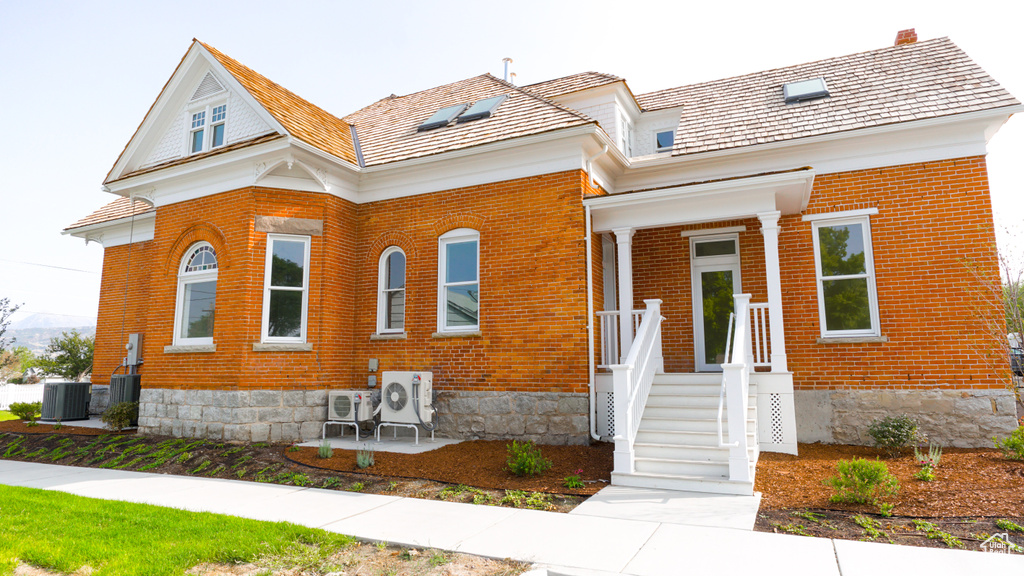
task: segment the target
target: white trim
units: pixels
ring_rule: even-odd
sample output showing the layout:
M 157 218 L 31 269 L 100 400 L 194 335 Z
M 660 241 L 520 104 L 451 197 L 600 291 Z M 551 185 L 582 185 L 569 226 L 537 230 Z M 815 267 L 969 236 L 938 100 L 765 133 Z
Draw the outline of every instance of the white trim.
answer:
M 872 208 L 825 213 L 807 214 L 802 216 L 802 221 L 813 221 L 829 219 L 844 218 L 850 218 L 862 216 L 876 215 L 880 212 L 876 206 Z
M 392 255 L 398 253 L 404 257 L 403 270 L 403 286 L 399 289 L 390 289 L 391 292 L 401 290 L 405 296 L 407 287 L 405 281 L 408 262 L 407 255 L 399 246 L 390 246 L 383 251 L 378 261 L 377 317 L 376 335 L 405 334 L 405 298 L 403 298 L 402 309 L 403 322 L 400 328 L 386 328 L 387 310 L 387 301 L 386 294 L 389 290 L 386 284 L 386 262 Z
M 261 330 L 261 343 L 306 343 L 308 312 L 308 306 L 311 242 L 311 237 L 303 235 L 272 234 L 268 232 L 267 237 L 264 276 L 264 282 Z M 301 291 L 302 295 L 300 326 L 300 337 L 272 337 L 268 335 L 269 327 L 270 297 L 272 289 L 284 291 Z M 304 242 L 303 284 L 301 288 L 289 287 L 270 287 L 273 249 L 273 243 L 277 241 Z
M 681 231 L 680 236 L 684 238 L 697 236 L 714 235 L 722 234 L 737 233 L 746 231 L 746 225 L 739 225 L 737 226 L 733 226 L 714 228 L 690 230 Z
M 868 215 L 853 217 L 816 220 L 812 222 L 812 233 L 819 314 L 819 322 L 821 338 L 881 337 L 879 310 L 876 286 L 870 219 Z M 865 278 L 867 283 L 871 328 L 856 330 L 827 330 L 823 284 L 824 279 L 847 279 Z M 865 273 L 854 275 L 822 277 L 819 240 L 818 231 L 820 227 L 843 226 L 857 224 L 862 226 L 865 261 Z
M 468 228 L 460 228 L 449 231 L 438 238 L 438 300 L 437 333 L 442 334 L 454 334 L 480 331 L 480 302 L 478 298 L 477 324 L 466 326 L 447 326 L 447 307 L 446 288 L 450 286 L 469 285 L 476 284 L 479 298 L 480 288 L 480 231 Z M 462 243 L 476 241 L 476 280 L 450 283 L 446 282 L 447 263 L 446 248 L 449 244 Z
M 174 312 L 172 347 L 213 346 L 213 336 L 205 337 L 185 337 L 181 335 L 183 327 L 182 323 L 188 304 L 185 300 L 185 290 L 187 285 L 210 282 L 217 282 L 219 268 L 211 270 L 194 272 L 186 272 L 185 268 L 196 249 L 208 245 L 216 258 L 216 252 L 211 244 L 205 241 L 200 241 L 190 245 L 185 252 L 179 265 L 177 280 L 177 286 L 176 303 Z M 216 310 L 216 290 L 214 296 L 214 310 Z M 216 323 L 216 314 L 214 314 L 214 326 Z
M 700 275 L 704 272 L 714 272 L 729 271 L 733 273 L 733 290 L 729 300 L 732 300 L 732 294 L 742 293 L 740 249 L 739 235 L 734 233 L 712 236 L 690 236 L 691 301 L 694 332 L 694 359 L 697 372 L 721 372 L 721 364 L 710 364 L 705 362 L 704 357 L 703 296 Z M 735 254 L 701 257 L 696 256 L 695 248 L 697 243 L 723 240 L 733 240 L 735 247 Z

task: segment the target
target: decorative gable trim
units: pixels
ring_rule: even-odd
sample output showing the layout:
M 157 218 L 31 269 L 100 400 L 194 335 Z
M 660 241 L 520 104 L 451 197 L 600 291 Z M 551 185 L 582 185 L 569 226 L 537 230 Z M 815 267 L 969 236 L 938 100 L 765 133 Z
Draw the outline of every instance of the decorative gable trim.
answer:
M 190 103 L 219 93 L 226 90 L 211 72 L 207 72 L 205 76 L 191 96 Z

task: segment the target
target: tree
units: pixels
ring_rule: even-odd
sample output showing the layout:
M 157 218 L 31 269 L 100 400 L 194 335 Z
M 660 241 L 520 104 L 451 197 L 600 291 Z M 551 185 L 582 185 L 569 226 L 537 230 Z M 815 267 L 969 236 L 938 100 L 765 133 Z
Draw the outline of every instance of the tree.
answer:
M 70 332 L 62 332 L 62 336 L 52 338 L 44 356 L 39 358 L 38 364 L 41 369 L 48 374 L 60 376 L 68 380 L 79 381 L 86 374 L 92 371 L 94 348 L 94 338 L 80 335 L 75 329 Z
M 18 346 L 10 350 L 4 350 L 0 351 L 0 381 L 8 380 L 15 375 L 19 374 L 32 367 L 37 365 L 38 360 L 31 350 L 23 346 Z
M 4 335 L 10 323 L 9 318 L 21 307 L 18 305 L 11 305 L 8 297 L 0 299 L 0 351 L 5 351 L 9 343 Z M 16 360 L 12 355 L 8 354 L 0 355 L 0 369 L 8 366 Z M 11 339 L 10 343 L 14 344 L 14 339 Z

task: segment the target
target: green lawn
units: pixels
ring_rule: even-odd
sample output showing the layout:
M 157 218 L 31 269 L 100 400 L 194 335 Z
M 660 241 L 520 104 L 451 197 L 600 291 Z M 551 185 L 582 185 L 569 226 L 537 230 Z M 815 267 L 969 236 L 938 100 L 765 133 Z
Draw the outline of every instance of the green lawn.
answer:
M 8 411 L 4 411 L 0 410 L 0 421 L 13 420 L 17 419 L 17 417 L 10 412 Z
M 264 556 L 286 556 L 311 560 L 310 554 L 321 558 L 354 541 L 349 537 L 287 523 L 262 522 L 209 513 L 197 513 L 162 507 L 86 498 L 57 492 L 0 485 L 0 575 L 12 574 L 18 561 L 66 573 L 73 572 L 86 565 L 94 569 L 93 575 L 179 575 L 195 565 L 206 562 L 248 562 Z

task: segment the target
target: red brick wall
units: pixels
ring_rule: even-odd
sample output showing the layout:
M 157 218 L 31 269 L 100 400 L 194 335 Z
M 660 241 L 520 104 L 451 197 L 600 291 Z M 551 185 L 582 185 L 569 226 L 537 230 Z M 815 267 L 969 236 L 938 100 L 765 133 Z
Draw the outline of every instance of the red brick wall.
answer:
M 780 256 L 788 363 L 798 389 L 891 388 L 996 388 L 1004 386 L 1007 366 L 997 337 L 985 327 L 999 323 L 1000 309 L 981 306 L 985 291 L 998 290 L 999 278 L 985 159 L 977 157 L 817 176 L 806 214 L 877 207 L 879 214 L 870 217 L 881 331 L 888 343 L 818 344 L 820 330 L 811 223 L 802 221 L 801 215 L 784 216 L 780 221 Z M 642 307 L 644 298 L 663 298 L 663 347 L 667 371 L 693 371 L 694 355 L 688 239 L 679 237 L 681 226 L 638 231 L 634 237 L 633 257 L 635 306 Z M 740 235 L 742 290 L 752 294 L 752 302 L 766 302 L 763 244 L 759 221 L 755 219 L 702 225 L 716 227 L 744 224 L 748 229 Z
M 112 373 L 121 363 L 126 354 L 125 347 L 129 333 L 146 332 L 148 312 L 149 283 L 152 266 L 153 242 L 149 241 L 130 245 L 115 246 L 105 249 L 97 323 L 92 380 L 93 384 L 108 384 Z M 148 360 L 149 354 L 157 349 L 153 342 L 143 339 L 143 359 Z M 130 290 L 125 291 L 127 279 Z
M 587 391 L 585 236 L 582 200 L 585 177 L 580 170 L 359 205 L 329 195 L 251 187 L 159 208 L 153 241 L 149 243 L 149 291 L 132 296 L 148 303 L 148 320 L 137 328 L 146 333 L 146 387 L 222 389 L 317 389 L 366 385 L 368 358 L 379 358 L 381 370 L 431 370 L 440 389 L 581 392 Z M 267 234 L 254 231 L 256 215 L 324 220 L 323 235 L 312 237 L 307 332 L 312 352 L 253 352 L 252 344 L 260 341 Z M 437 329 L 437 236 L 458 227 L 472 227 L 480 232 L 481 337 L 432 338 Z M 219 264 L 213 353 L 165 354 L 164 347 L 172 344 L 178 268 L 187 249 L 200 240 L 213 244 Z M 406 340 L 371 341 L 376 325 L 377 265 L 381 252 L 390 245 L 402 246 L 407 256 Z M 111 248 L 105 255 L 104 293 L 99 312 L 101 327 L 120 319 L 120 292 L 110 285 L 119 273 L 118 249 Z M 105 339 L 97 344 L 97 357 L 110 354 Z

